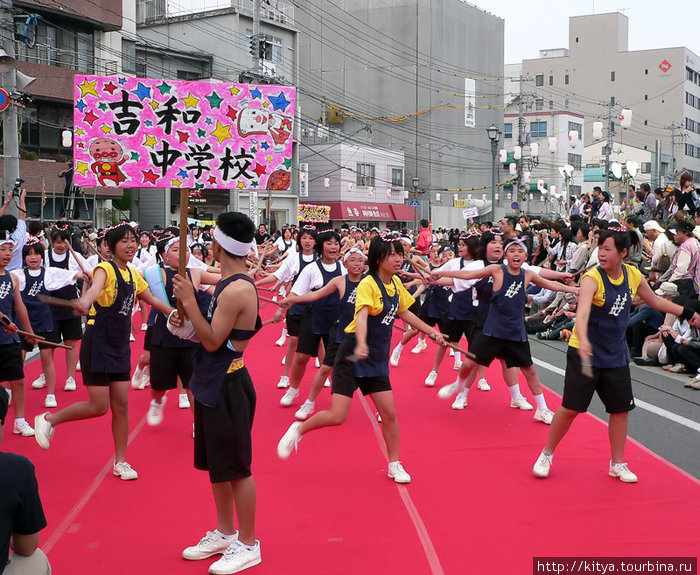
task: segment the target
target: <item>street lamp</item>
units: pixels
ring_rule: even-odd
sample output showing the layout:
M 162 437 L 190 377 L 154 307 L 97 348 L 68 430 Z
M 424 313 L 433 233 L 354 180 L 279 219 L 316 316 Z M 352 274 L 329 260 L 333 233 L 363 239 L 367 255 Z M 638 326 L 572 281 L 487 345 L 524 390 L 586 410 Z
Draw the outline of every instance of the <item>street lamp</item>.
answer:
M 492 123 L 486 130 L 491 143 L 492 163 L 492 174 L 491 197 L 491 216 L 492 220 L 495 220 L 495 198 L 496 176 L 497 171 L 496 169 L 497 147 L 501 134 L 497 127 Z

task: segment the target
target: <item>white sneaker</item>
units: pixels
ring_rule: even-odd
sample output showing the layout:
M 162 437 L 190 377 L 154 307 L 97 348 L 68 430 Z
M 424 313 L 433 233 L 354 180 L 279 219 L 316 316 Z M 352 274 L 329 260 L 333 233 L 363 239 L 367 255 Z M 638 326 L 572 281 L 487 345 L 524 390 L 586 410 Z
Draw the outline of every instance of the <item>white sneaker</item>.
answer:
M 394 349 L 391 355 L 390 360 L 390 364 L 393 368 L 398 366 L 401 355 L 401 350 L 397 349 Z
M 287 407 L 292 405 L 293 401 L 297 398 L 299 394 L 299 390 L 292 387 L 289 387 L 280 401 L 280 405 Z
M 279 338 L 279 339 L 275 341 L 275 345 L 281 347 L 285 345 L 287 336 L 285 335 L 284 335 Z
M 456 381 L 454 383 L 443 386 L 439 389 L 438 394 L 439 399 L 448 399 L 452 396 L 457 393 L 458 389 L 458 385 Z
M 278 390 L 279 389 L 283 389 L 288 388 L 290 384 L 288 376 L 282 375 L 277 385 Z
M 331 387 L 331 380 L 330 382 L 329 378 L 326 378 L 324 382 L 323 388 L 327 388 Z
M 142 390 L 149 386 L 150 386 L 150 366 L 145 366 L 142 371 L 141 381 L 137 389 Z
M 141 327 L 141 331 L 147 331 L 148 327 L 148 324 L 146 323 L 142 323 Z
M 119 462 L 114 464 L 113 469 L 113 475 L 118 476 L 125 481 L 134 480 L 138 479 L 138 473 L 126 462 Z
M 449 348 L 449 356 L 452 357 L 455 355 L 455 352 L 453 348 Z
M 49 450 L 50 442 L 54 434 L 55 428 L 46 419 L 47 412 L 35 417 L 35 438 L 39 446 L 45 450 Z
M 491 386 L 490 386 L 485 378 L 480 378 L 478 381 L 477 386 L 479 390 L 484 391 L 489 391 L 491 390 Z
M 315 360 L 315 366 L 317 369 L 320 368 L 321 365 L 318 357 L 316 357 Z
M 429 387 L 433 387 L 435 384 L 438 375 L 438 371 L 431 371 L 424 381 L 425 385 Z
M 41 389 L 45 387 L 46 383 L 45 375 L 43 372 L 39 377 L 32 382 L 31 387 L 34 389 Z
M 47 408 L 55 408 L 57 407 L 57 403 L 56 396 L 52 394 L 47 394 L 46 398 L 45 399 L 44 406 Z
M 460 359 L 459 361 L 455 361 L 453 366 L 453 370 L 458 371 L 460 370 L 462 365 L 462 361 Z
M 511 399 L 510 408 L 517 408 L 522 410 L 527 411 L 533 410 L 533 406 L 527 402 L 527 401 L 522 395 L 516 399 Z
M 389 462 L 388 471 L 388 477 L 393 479 L 397 483 L 406 484 L 411 482 L 411 477 L 404 469 L 400 461 Z
M 467 396 L 468 392 L 465 388 L 464 390 L 460 391 L 456 397 L 451 407 L 456 410 L 460 410 L 464 409 L 467 405 Z
M 238 537 L 238 531 L 229 539 L 224 538 L 216 532 L 207 531 L 204 537 L 194 546 L 187 547 L 182 553 L 183 558 L 187 560 L 200 560 L 208 558 L 218 554 L 223 554 L 226 550 Z
M 131 342 L 135 342 L 136 340 L 136 339 L 133 334 L 134 333 L 130 333 L 130 337 L 129 341 Z
M 554 416 L 554 412 L 548 409 L 541 410 L 537 409 L 534 414 L 534 418 L 536 421 L 540 421 L 548 425 L 551 425 Z
M 81 371 L 81 364 L 79 360 L 76 365 L 76 371 Z
M 251 549 L 244 545 L 239 541 L 235 542 L 228 547 L 221 558 L 209 567 L 209 573 L 213 575 L 227 575 L 234 574 L 261 563 L 261 559 L 260 542 L 256 539 L 255 546 Z
M 302 437 L 298 432 L 298 429 L 302 422 L 293 422 L 287 431 L 282 437 L 278 444 L 277 451 L 279 459 L 287 459 L 291 454 L 292 450 L 296 450 L 298 444 Z
M 161 397 L 161 403 L 157 403 L 155 399 L 151 400 L 149 409 L 147 413 L 147 422 L 149 426 L 156 426 L 161 424 L 163 419 L 163 409 L 167 400 L 166 396 Z
M 536 462 L 533 467 L 533 472 L 536 477 L 543 478 L 547 478 L 549 475 L 553 457 L 553 454 L 549 455 L 545 454 L 543 450 L 540 454 Z
M 307 400 L 302 405 L 299 410 L 295 413 L 295 418 L 299 420 L 306 420 L 314 411 L 315 407 L 315 403 Z
M 286 361 L 286 355 L 282 357 L 281 364 L 284 365 L 285 365 Z
M 136 368 L 133 375 L 131 379 L 132 388 L 137 389 L 143 389 L 141 386 L 141 380 L 143 375 L 143 371 L 139 364 L 137 364 Z
M 35 431 L 29 424 L 26 420 L 15 420 L 13 431 L 13 433 L 17 435 L 21 435 L 24 437 L 30 437 L 35 436 Z
M 428 347 L 426 342 L 422 339 L 419 338 L 418 342 L 417 343 L 411 351 L 412 354 L 418 354 L 420 353 Z
M 74 378 L 75 377 L 69 376 L 66 380 L 64 387 L 64 391 L 75 391 L 77 388 L 76 382 Z
M 636 483 L 638 480 L 637 476 L 629 470 L 626 463 L 618 463 L 614 464 L 610 461 L 609 472 L 610 476 L 619 478 L 622 482 L 631 483 Z
M 183 393 L 179 394 L 179 402 L 178 407 L 181 409 L 189 409 L 191 406 L 187 393 Z

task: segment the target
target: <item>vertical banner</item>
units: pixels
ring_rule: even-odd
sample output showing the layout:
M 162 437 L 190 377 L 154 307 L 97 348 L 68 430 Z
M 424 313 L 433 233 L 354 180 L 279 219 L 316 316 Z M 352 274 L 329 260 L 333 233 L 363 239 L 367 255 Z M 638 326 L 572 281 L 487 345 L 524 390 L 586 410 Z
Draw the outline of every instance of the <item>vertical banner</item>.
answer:
M 259 219 L 258 196 L 258 192 L 250 189 L 249 194 L 249 215 L 250 219 L 255 223 L 256 229 L 259 225 Z
M 291 86 L 175 81 L 154 79 L 76 75 L 74 87 L 74 180 L 76 185 L 87 187 L 225 189 L 250 189 L 289 190 L 291 182 L 292 139 L 296 92 Z
M 465 127 L 469 127 L 474 128 L 476 124 L 475 119 L 475 108 L 476 104 L 475 80 L 470 78 L 465 78 Z

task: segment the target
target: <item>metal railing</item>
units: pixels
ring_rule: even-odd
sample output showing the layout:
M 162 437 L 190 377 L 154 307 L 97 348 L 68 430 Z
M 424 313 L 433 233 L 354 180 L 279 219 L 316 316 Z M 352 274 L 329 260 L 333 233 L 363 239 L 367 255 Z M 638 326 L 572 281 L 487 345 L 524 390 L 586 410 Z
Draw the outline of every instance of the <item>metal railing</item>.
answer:
M 15 46 L 16 59 L 20 61 L 31 62 L 49 66 L 56 66 L 98 75 L 110 75 L 118 73 L 118 64 L 116 60 L 101 58 L 86 54 L 68 50 L 60 49 L 50 46 L 37 44 L 36 48 L 29 52 L 24 42 L 16 41 Z
M 161 19 L 167 17 L 173 17 L 206 12 L 228 8 L 235 8 L 244 10 L 252 13 L 254 8 L 254 0 L 196 0 L 186 7 L 179 2 L 164 0 L 139 0 L 137 4 L 137 16 L 136 20 L 138 24 L 143 24 L 150 20 Z M 286 25 L 294 25 L 294 9 L 293 5 L 277 2 L 275 6 L 265 5 L 261 6 L 261 18 L 267 20 Z

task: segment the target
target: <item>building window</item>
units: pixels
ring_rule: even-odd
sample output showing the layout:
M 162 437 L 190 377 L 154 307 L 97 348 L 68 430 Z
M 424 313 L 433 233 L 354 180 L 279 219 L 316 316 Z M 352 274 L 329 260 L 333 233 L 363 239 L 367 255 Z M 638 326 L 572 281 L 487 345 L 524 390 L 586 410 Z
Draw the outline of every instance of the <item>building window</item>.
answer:
M 613 71 L 612 70 L 610 75 L 611 77 L 611 82 L 614 82 L 615 80 L 615 72 Z
M 549 78 L 549 85 L 552 86 L 553 84 L 553 75 L 550 75 Z
M 375 184 L 375 165 L 371 164 L 365 164 L 358 163 L 356 166 L 356 185 L 359 187 L 373 187 Z
M 122 70 L 125 72 L 136 72 L 136 42 L 122 38 Z
M 512 139 L 513 133 L 513 127 L 512 123 L 507 123 L 505 124 L 504 125 L 504 139 Z
M 614 106 L 615 104 L 615 97 L 613 96 L 611 96 L 610 101 L 611 105 Z
M 582 156 L 578 154 L 573 154 L 569 153 L 567 157 L 567 162 L 576 169 L 581 170 Z
M 646 174 L 650 174 L 651 172 L 651 162 L 643 162 L 641 165 L 641 173 Z
M 135 64 L 135 68 L 134 72 L 137 77 L 144 78 L 148 77 L 147 71 L 147 67 L 145 62 L 136 62 Z
M 569 76 L 567 73 L 565 76 L 565 81 L 564 83 L 568 85 L 569 83 Z
M 536 111 L 540 111 L 543 110 L 544 106 L 544 100 L 542 99 L 536 99 L 535 104 L 535 109 Z
M 648 100 L 648 96 L 649 95 L 645 94 L 645 100 Z
M 398 189 L 403 188 L 404 172 L 403 168 L 391 168 L 391 182 L 392 188 L 396 188 Z
M 580 196 L 582 192 L 582 186 L 578 185 L 570 185 L 569 187 L 569 191 L 570 195 L 575 196 Z
M 645 75 L 648 75 L 648 69 L 645 69 Z
M 536 76 L 536 86 L 543 86 L 544 84 L 544 76 L 543 74 L 539 74 L 537 75 Z
M 547 137 L 547 121 L 542 121 L 540 122 L 531 122 L 530 126 L 531 138 L 540 138 Z
M 177 70 L 177 80 L 192 81 L 201 79 L 201 74 L 198 72 L 186 70 Z
M 551 100 L 549 102 L 549 109 L 552 110 L 554 109 L 554 102 L 555 101 Z
M 581 124 L 574 122 L 568 122 L 568 131 L 577 131 L 578 133 L 578 139 L 581 140 L 582 138 L 583 128 L 582 124 Z

